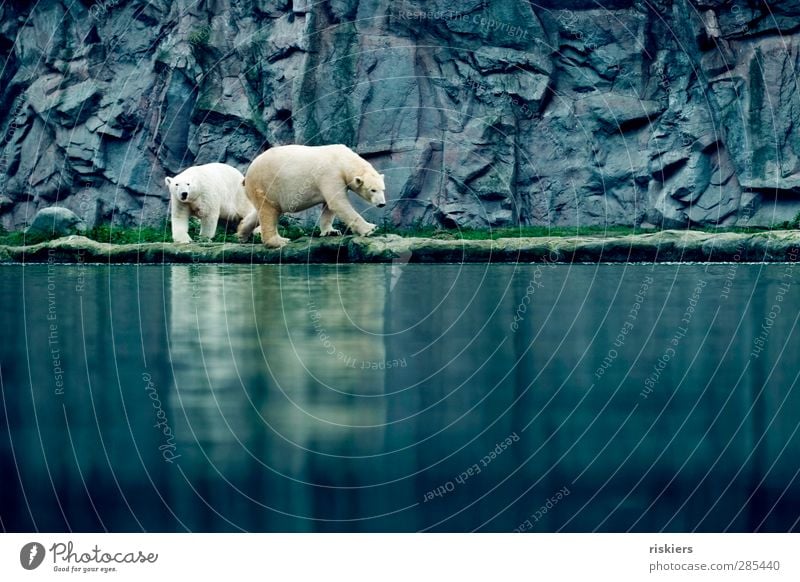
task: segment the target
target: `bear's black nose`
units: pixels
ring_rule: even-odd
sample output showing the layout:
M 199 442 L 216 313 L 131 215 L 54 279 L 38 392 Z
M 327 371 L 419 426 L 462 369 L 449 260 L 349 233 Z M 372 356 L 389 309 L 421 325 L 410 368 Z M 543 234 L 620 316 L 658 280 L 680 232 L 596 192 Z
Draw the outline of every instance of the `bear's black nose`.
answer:
M 188 197 L 188 192 L 184 192 L 180 194 L 182 200 L 186 200 Z
M 376 205 L 378 208 L 382 208 L 385 207 L 385 203 L 380 203 Z

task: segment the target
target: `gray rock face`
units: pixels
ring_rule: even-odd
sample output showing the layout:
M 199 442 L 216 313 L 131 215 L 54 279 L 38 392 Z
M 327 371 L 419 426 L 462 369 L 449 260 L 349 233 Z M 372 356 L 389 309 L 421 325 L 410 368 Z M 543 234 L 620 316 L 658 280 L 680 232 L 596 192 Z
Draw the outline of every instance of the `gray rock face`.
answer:
M 0 9 L 0 48 L 5 64 L 0 74 L 0 224 L 9 230 L 27 225 L 37 210 L 56 204 L 72 210 L 89 225 L 108 220 L 120 225 L 159 224 L 167 218 L 168 195 L 162 179 L 194 164 L 222 161 L 243 170 L 258 153 L 273 145 L 345 143 L 386 173 L 390 203 L 385 212 L 365 208 L 370 222 L 476 227 L 524 224 L 547 225 L 770 225 L 793 219 L 800 210 L 800 99 L 796 75 L 800 58 L 800 1 L 788 0 L 760 3 L 738 0 L 617 0 L 526 3 L 515 0 L 400 0 L 262 1 L 197 3 L 161 0 L 78 2 L 47 0 L 36 3 L 5 3 Z
M 63 236 L 84 231 L 87 227 L 82 219 L 69 209 L 61 207 L 48 207 L 37 212 L 31 224 L 26 230 L 26 234 L 34 234 L 58 236 Z

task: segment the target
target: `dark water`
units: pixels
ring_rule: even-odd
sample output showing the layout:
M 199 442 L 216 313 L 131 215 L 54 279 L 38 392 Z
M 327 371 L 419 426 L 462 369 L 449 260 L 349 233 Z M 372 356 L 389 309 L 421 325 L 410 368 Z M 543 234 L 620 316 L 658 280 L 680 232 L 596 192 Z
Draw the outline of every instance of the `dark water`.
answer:
M 2 410 L 0 414 L 0 519 L 3 530 L 86 531 L 514 531 L 784 531 L 800 529 L 800 394 L 797 390 L 799 275 L 792 265 L 398 266 L 8 266 L 0 268 Z

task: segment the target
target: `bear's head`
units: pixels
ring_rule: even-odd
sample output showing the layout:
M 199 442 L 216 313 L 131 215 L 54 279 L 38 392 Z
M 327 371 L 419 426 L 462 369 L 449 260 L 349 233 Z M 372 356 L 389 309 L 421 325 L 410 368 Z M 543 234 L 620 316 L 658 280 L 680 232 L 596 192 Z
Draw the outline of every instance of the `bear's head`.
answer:
M 378 174 L 373 168 L 369 168 L 360 175 L 355 176 L 348 186 L 353 192 L 368 202 L 380 208 L 384 207 L 386 203 L 385 194 L 384 174 Z
M 188 204 L 196 200 L 198 194 L 193 180 L 182 174 L 174 177 L 175 178 L 166 177 L 165 182 L 170 191 L 171 196 L 177 201 Z

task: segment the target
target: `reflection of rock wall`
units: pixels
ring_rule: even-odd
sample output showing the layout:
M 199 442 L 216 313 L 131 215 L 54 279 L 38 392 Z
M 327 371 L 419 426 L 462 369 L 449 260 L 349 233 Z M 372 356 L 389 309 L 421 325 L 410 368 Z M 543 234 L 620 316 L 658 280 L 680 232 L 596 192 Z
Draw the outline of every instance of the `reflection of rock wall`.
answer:
M 388 173 L 392 222 L 409 225 L 418 221 L 448 225 L 563 224 L 734 224 L 738 221 L 765 224 L 793 218 L 800 208 L 797 69 L 800 8 L 791 0 L 762 4 L 703 0 L 607 1 L 546 2 L 539 7 L 511 0 L 452 2 L 388 1 L 213 3 L 213 8 L 163 0 L 95 4 L 91 11 L 81 4 L 52 0 L 0 8 L 0 46 L 8 58 L 1 74 L 0 224 L 16 228 L 28 222 L 36 209 L 59 202 L 91 222 L 112 219 L 118 223 L 158 222 L 164 218 L 168 199 L 162 178 L 196 162 L 224 161 L 243 169 L 266 146 L 289 143 L 347 143 Z
M 623 531 L 627 530 L 722 531 L 784 530 L 795 518 L 799 492 L 793 480 L 800 443 L 794 432 L 800 395 L 793 387 L 800 366 L 793 355 L 800 339 L 794 331 L 796 313 L 778 316 L 760 359 L 751 360 L 750 351 L 789 267 L 749 265 L 700 267 L 640 265 L 598 270 L 592 266 L 480 266 L 442 265 L 434 270 L 410 264 L 388 301 L 387 349 L 416 353 L 407 367 L 392 374 L 392 386 L 414 386 L 390 403 L 389 419 L 414 418 L 386 429 L 392 442 L 416 441 L 414 468 L 431 467 L 413 476 L 419 497 L 459 475 L 513 431 L 522 438 L 477 475 L 440 498 L 424 504 L 425 524 L 437 523 L 436 531 L 505 530 L 516 527 L 565 485 L 571 497 L 532 526 L 533 531 Z M 699 279 L 707 281 L 686 333 L 677 346 L 671 344 Z M 668 347 L 675 351 L 647 399 L 641 396 L 647 378 Z M 641 303 L 635 300 L 646 277 L 651 282 Z M 640 305 L 635 321 L 628 317 L 633 304 Z
M 161 269 L 147 269 L 133 275 L 126 267 L 91 265 L 65 266 L 53 264 L 6 269 L 0 279 L 0 298 L 24 298 L 14 309 L 0 309 L 0 325 L 9 340 L 0 341 L 0 384 L 3 390 L 3 432 L 7 438 L 0 438 L 0 470 L 3 480 L 0 508 L 5 531 L 125 531 L 158 529 L 152 509 L 162 506 L 170 470 L 158 451 L 163 439 L 153 425 L 157 420 L 143 377 L 148 373 L 163 398 L 168 395 L 168 365 L 166 349 Z M 122 511 L 103 511 L 113 505 Z M 142 290 L 154 291 L 140 296 Z

